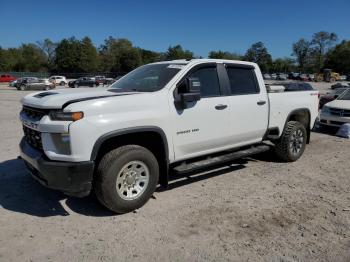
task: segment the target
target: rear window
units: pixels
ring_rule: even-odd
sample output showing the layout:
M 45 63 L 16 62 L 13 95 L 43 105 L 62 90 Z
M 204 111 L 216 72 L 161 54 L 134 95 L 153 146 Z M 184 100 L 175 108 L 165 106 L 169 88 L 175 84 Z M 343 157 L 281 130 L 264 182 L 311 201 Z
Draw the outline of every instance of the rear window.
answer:
M 253 69 L 249 68 L 241 68 L 237 67 L 227 66 L 227 71 L 230 83 L 231 93 L 233 95 L 237 95 L 252 94 L 259 93 L 259 88 L 256 81 L 255 76 Z

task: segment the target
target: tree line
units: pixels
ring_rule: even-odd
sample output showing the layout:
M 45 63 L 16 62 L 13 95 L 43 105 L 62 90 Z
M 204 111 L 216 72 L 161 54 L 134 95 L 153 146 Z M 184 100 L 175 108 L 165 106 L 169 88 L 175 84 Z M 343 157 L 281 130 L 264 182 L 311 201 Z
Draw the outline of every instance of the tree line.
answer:
M 134 46 L 130 40 L 109 37 L 97 48 L 89 37 L 79 39 L 72 37 L 57 42 L 47 39 L 35 43 L 23 44 L 17 48 L 0 48 L 0 72 L 15 71 L 62 73 L 116 72 L 125 73 L 143 64 L 167 60 L 201 58 L 195 56 L 193 52 L 185 49 L 180 45 L 171 46 L 164 52 L 157 52 Z M 268 50 L 262 42 L 255 43 L 243 54 L 234 53 L 220 50 L 209 52 L 208 58 L 243 60 L 258 63 L 263 72 L 290 72 L 295 71 L 309 73 L 318 72 L 327 67 L 341 73 L 350 73 L 350 41 L 344 40 L 338 43 L 337 34 L 322 31 L 314 34 L 310 40 L 302 38 L 292 44 L 292 58 L 288 57 L 273 59 Z

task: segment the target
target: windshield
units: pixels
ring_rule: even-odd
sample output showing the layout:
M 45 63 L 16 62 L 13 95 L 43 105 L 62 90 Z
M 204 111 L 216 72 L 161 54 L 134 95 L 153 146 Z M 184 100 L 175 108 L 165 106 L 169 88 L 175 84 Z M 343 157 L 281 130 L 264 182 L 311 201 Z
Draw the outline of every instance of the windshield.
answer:
M 340 100 L 350 100 L 350 89 L 346 91 L 337 99 Z
M 158 91 L 164 87 L 182 68 L 184 64 L 167 64 L 151 64 L 140 67 L 131 72 L 113 84 L 110 88 L 113 89 L 118 89 L 124 91 L 151 92 Z

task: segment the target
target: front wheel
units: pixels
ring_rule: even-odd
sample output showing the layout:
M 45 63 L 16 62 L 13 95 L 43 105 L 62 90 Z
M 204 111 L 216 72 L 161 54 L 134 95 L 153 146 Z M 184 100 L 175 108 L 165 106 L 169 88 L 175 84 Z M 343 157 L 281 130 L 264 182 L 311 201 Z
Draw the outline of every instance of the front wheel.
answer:
M 289 121 L 286 125 L 283 132 L 281 137 L 275 145 L 275 150 L 277 157 L 283 161 L 288 162 L 293 162 L 300 158 L 304 151 L 306 146 L 307 132 L 304 126 L 300 122 L 294 121 Z
M 159 168 L 157 160 L 153 154 L 146 148 L 136 145 L 126 145 L 108 152 L 101 160 L 98 166 L 94 186 L 96 195 L 100 202 L 109 209 L 117 213 L 126 213 L 142 207 L 147 202 L 154 192 L 158 183 L 159 175 Z

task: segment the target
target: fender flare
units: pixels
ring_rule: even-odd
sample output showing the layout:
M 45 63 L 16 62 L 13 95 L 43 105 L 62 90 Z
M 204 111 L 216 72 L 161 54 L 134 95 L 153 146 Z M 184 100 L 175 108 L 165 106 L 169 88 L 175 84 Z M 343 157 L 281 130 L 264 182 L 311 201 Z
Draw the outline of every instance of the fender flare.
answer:
M 168 143 L 167 138 L 164 131 L 160 128 L 155 126 L 140 126 L 138 127 L 134 127 L 121 129 L 109 132 L 99 137 L 94 144 L 90 159 L 91 161 L 95 161 L 97 157 L 100 148 L 103 143 L 108 140 L 108 139 L 117 137 L 123 135 L 136 133 L 147 132 L 154 132 L 160 135 L 161 138 L 163 143 L 165 155 L 167 162 L 169 162 L 169 147 Z

